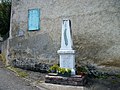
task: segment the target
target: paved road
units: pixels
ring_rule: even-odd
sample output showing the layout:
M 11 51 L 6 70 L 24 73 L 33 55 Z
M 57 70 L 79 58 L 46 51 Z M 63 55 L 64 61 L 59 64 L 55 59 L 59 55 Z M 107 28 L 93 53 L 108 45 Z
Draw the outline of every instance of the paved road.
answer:
M 30 85 L 29 82 L 28 82 L 21 78 L 14 75 L 14 73 L 10 71 L 3 67 L 1 67 L 2 65 L 0 61 L 0 90 L 41 90 L 36 87 Z

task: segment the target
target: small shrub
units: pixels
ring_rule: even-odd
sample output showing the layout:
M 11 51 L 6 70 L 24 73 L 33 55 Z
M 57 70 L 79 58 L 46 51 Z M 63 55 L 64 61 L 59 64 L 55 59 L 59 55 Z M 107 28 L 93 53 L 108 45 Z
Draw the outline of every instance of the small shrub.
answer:
M 120 74 L 118 74 L 114 76 L 118 77 L 116 78 L 120 78 Z
M 80 66 L 82 67 L 78 67 L 77 66 L 76 71 L 78 75 L 83 75 L 87 74 L 87 70 L 85 66 Z

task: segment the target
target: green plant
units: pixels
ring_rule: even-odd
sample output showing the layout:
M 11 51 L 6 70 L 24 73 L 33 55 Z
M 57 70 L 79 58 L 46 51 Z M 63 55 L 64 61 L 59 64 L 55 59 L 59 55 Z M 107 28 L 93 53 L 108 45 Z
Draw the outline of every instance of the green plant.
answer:
M 67 77 L 68 75 L 68 77 L 71 76 L 71 69 L 63 68 L 59 68 L 58 71 L 58 75 Z
M 118 74 L 114 76 L 118 77 L 116 78 L 120 78 L 120 74 Z
M 76 71 L 78 75 L 83 75 L 87 74 L 87 70 L 85 66 L 80 66 L 82 67 L 78 67 L 77 66 Z
M 58 71 L 58 73 L 64 74 L 66 72 L 65 68 L 59 68 Z
M 1 53 L 3 54 L 0 54 L 0 59 L 5 65 L 6 63 L 6 59 L 5 54 Z
M 16 75 L 20 77 L 24 78 L 28 76 L 28 73 L 24 71 L 21 70 L 21 69 L 10 66 L 9 66 L 6 68 L 14 72 L 15 72 Z
M 83 72 L 87 72 L 87 68 L 86 70 L 85 66 L 80 66 L 82 67 L 77 67 L 77 71 Z
M 49 72 L 56 73 L 61 76 L 71 76 L 71 69 L 66 68 L 62 68 L 60 67 L 56 64 L 52 66 L 51 66 L 49 70 Z
M 67 69 L 66 71 L 67 73 L 71 73 L 71 69 Z
M 59 67 L 56 63 L 55 65 L 51 66 L 49 70 L 49 72 L 57 73 L 56 72 L 58 71 Z

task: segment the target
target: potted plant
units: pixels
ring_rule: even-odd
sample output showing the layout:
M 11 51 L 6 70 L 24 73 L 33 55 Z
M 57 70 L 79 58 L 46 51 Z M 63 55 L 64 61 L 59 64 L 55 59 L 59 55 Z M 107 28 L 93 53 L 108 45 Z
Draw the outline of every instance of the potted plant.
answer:
M 58 75 L 66 77 L 70 77 L 71 75 L 71 69 L 63 68 L 59 68 L 58 71 Z
M 71 69 L 66 69 L 65 74 L 66 76 L 70 77 L 71 75 Z
M 52 66 L 51 66 L 49 70 L 49 72 L 53 73 L 57 73 L 57 72 L 59 68 L 60 67 L 56 64 Z

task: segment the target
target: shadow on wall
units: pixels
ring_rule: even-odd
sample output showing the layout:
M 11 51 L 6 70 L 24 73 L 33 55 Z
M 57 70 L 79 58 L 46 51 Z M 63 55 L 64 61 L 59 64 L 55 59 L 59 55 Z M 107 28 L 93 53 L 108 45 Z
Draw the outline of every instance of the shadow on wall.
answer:
M 84 63 L 88 63 L 97 64 L 103 61 L 104 59 L 104 57 L 100 56 L 104 53 L 106 53 L 106 52 L 111 46 L 106 44 L 102 45 L 100 42 L 94 41 L 88 38 L 85 38 L 87 37 L 80 35 L 82 36 L 74 36 L 74 47 L 76 51 L 76 61 L 79 65 L 82 61 Z
M 33 70 L 37 68 L 40 64 L 40 68 L 41 67 L 40 63 L 47 64 L 56 63 L 57 61 L 56 59 L 57 55 L 56 51 L 57 51 L 55 47 L 54 48 L 54 43 L 52 39 L 49 35 L 49 34 L 47 33 L 43 34 L 37 35 L 33 37 L 29 37 L 26 39 L 25 40 L 23 36 L 23 39 L 19 37 L 15 38 L 12 38 L 10 41 L 10 52 L 9 56 L 10 60 L 10 64 L 17 67 L 28 69 L 33 69 Z

